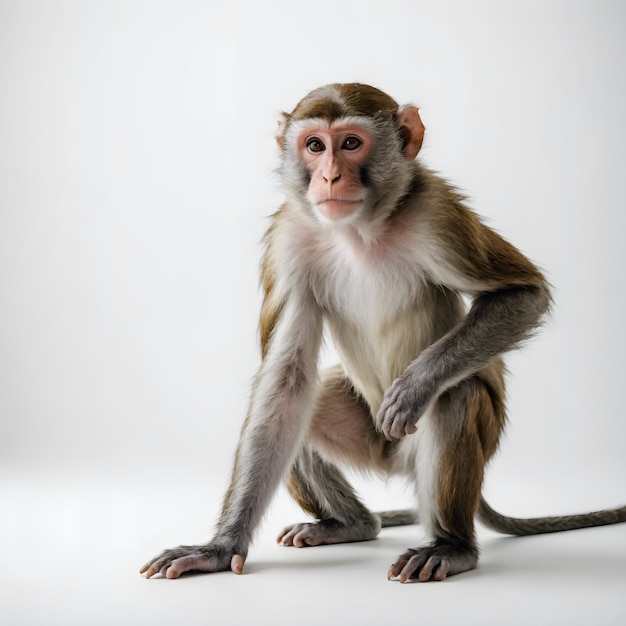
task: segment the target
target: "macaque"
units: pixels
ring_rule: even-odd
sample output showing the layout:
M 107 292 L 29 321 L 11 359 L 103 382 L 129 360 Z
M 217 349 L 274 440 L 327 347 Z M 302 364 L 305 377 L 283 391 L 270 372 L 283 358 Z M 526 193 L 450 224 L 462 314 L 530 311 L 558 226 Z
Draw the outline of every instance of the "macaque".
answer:
M 383 526 L 420 522 L 430 540 L 398 556 L 387 574 L 390 580 L 438 581 L 478 566 L 474 518 L 503 533 L 532 534 L 626 521 L 626 507 L 582 515 L 521 520 L 496 514 L 481 497 L 484 467 L 495 452 L 506 421 L 502 355 L 533 335 L 551 306 L 551 295 L 545 277 L 523 254 L 488 227 L 465 205 L 463 195 L 416 160 L 425 131 L 416 106 L 400 106 L 384 92 L 363 84 L 330 84 L 311 92 L 279 122 L 277 142 L 281 155 L 280 173 L 286 198 L 265 235 L 261 277 L 264 296 L 260 319 L 261 361 L 236 453 L 232 477 L 213 539 L 208 544 L 167 549 L 143 567 L 141 573 L 176 578 L 188 571 L 241 573 L 257 526 L 283 479 L 296 502 L 316 520 L 285 527 L 277 539 L 282 545 L 300 547 L 375 539 Z M 357 497 L 341 471 L 342 464 L 411 480 L 417 501 L 416 511 L 371 512 Z M 318 372 L 318 355 L 325 327 L 341 359 L 338 366 Z

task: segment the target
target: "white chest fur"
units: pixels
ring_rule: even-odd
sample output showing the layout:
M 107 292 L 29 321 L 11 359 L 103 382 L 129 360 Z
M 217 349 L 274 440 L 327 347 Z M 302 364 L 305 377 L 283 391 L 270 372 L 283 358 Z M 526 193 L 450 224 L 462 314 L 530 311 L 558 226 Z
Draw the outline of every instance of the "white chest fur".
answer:
M 415 258 L 410 254 L 385 246 L 366 246 L 360 241 L 333 232 L 328 241 L 320 244 L 309 274 L 313 295 L 326 313 L 329 328 L 346 373 L 369 404 L 373 412 L 377 411 L 385 390 L 393 381 L 432 339 L 428 293 L 431 288 L 427 283 Z

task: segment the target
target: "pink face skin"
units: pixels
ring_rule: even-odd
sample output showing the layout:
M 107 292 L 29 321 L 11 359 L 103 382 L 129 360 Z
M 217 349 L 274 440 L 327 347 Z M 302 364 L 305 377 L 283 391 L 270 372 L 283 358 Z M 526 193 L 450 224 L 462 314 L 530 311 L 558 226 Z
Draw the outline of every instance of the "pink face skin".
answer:
M 366 191 L 361 183 L 359 171 L 365 162 L 373 146 L 373 141 L 369 133 L 362 126 L 346 125 L 331 128 L 314 126 L 306 128 L 298 135 L 297 143 L 300 156 L 309 169 L 311 176 L 308 196 L 316 211 L 324 218 L 330 221 L 342 220 L 356 214 L 366 199 Z

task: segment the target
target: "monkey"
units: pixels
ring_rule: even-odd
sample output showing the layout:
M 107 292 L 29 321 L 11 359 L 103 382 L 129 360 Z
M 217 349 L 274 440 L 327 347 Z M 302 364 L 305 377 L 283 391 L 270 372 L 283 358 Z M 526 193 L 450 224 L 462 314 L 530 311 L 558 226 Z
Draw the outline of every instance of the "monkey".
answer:
M 313 521 L 291 524 L 276 539 L 283 546 L 303 547 L 376 539 L 382 527 L 420 522 L 429 539 L 399 555 L 386 573 L 390 581 L 439 581 L 477 567 L 479 553 L 474 526 L 476 517 L 493 530 L 516 535 L 550 532 L 626 521 L 626 507 L 588 514 L 523 520 L 497 514 L 480 495 L 485 467 L 495 452 L 506 422 L 503 355 L 534 335 L 551 309 L 551 288 L 540 270 L 514 246 L 482 222 L 459 191 L 416 159 L 426 133 L 417 106 L 400 104 L 379 89 L 359 83 L 330 84 L 312 91 L 279 120 L 276 139 L 280 155 L 279 171 L 285 198 L 266 231 L 261 266 L 262 303 L 259 326 L 261 362 L 252 387 L 249 408 L 236 450 L 233 470 L 213 539 L 208 544 L 167 549 L 140 568 L 143 575 L 176 578 L 187 571 L 242 573 L 254 532 L 281 482 Z M 417 503 L 416 509 L 372 513 L 356 495 L 343 473 L 344 465 L 410 480 Z M 325 332 L 332 339 L 341 363 L 319 372 L 318 357 Z

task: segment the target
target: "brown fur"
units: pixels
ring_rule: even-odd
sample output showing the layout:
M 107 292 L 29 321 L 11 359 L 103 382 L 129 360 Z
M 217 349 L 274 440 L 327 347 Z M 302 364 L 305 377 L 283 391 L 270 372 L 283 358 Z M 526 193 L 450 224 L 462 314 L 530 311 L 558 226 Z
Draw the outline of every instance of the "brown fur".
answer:
M 309 515 L 316 519 L 322 519 L 323 513 L 319 506 L 319 502 L 310 491 L 298 465 L 294 464 L 291 468 L 285 480 L 285 485 L 289 493 L 296 503 Z
M 455 537 L 474 542 L 474 518 L 479 504 L 484 468 L 486 463 L 495 451 L 504 423 L 504 413 L 498 414 L 497 407 L 501 404 L 497 395 L 495 405 L 492 400 L 493 396 L 479 377 L 475 376 L 458 387 L 442 395 L 438 402 L 438 409 L 444 425 L 451 418 L 446 413 L 464 411 L 463 429 L 457 434 L 446 432 L 441 438 L 444 448 L 440 463 L 439 488 L 439 520 L 445 532 Z M 458 420 L 455 414 L 453 420 Z
M 278 321 L 284 303 L 276 301 L 275 294 L 276 270 L 275 270 L 271 252 L 271 240 L 277 221 L 279 210 L 274 217 L 272 224 L 266 233 L 264 240 L 266 251 L 263 257 L 261 267 L 261 281 L 264 294 L 259 323 L 259 333 L 262 358 L 266 358 L 272 333 Z
M 454 202 L 448 204 L 447 211 L 438 213 L 432 225 L 434 235 L 440 243 L 452 256 L 454 265 L 468 278 L 487 284 L 492 289 L 511 286 L 542 286 L 546 283 L 538 269 L 522 254 L 513 246 L 482 223 L 479 217 L 460 203 Z
M 351 115 L 358 115 L 373 116 L 383 113 L 391 115 L 397 113 L 399 106 L 397 102 L 382 92 L 367 85 L 357 84 L 346 85 L 334 84 L 313 91 L 300 101 L 290 116 L 294 120 L 317 118 L 333 121 Z M 324 94 L 336 94 L 336 97 L 319 97 Z

